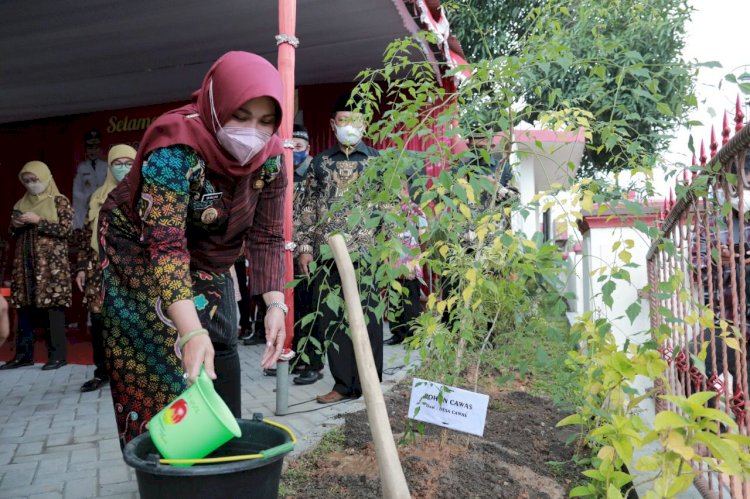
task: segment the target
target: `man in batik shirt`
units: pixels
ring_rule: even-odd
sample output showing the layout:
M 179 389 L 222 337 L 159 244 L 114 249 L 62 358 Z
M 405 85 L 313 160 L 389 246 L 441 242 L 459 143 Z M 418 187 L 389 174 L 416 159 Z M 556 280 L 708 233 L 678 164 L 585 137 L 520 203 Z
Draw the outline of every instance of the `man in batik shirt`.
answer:
M 378 155 L 378 151 L 362 143 L 362 136 L 365 126 L 362 114 L 356 111 L 356 105 L 347 93 L 339 97 L 333 110 L 330 123 L 339 143 L 315 157 L 307 174 L 307 184 L 309 190 L 302 208 L 298 233 L 298 262 L 302 272 L 308 274 L 310 261 L 320 256 L 320 246 L 325 243 L 325 237 L 332 233 L 344 233 L 350 252 L 365 252 L 374 240 L 375 230 L 360 226 L 350 231 L 347 225 L 348 209 L 330 216 L 329 211 L 333 204 L 340 200 L 349 187 L 359 178 L 371 158 Z M 325 404 L 360 396 L 362 391 L 352 343 L 346 329 L 343 306 L 334 311 L 328 307 L 324 298 L 314 302 L 321 303 L 317 326 L 321 336 L 337 346 L 331 345 L 327 350 L 329 365 L 335 384 L 329 393 L 317 397 L 317 402 Z M 377 296 L 377 290 L 372 286 L 361 286 L 367 330 L 379 376 L 382 380 L 383 346 L 383 333 L 382 320 L 373 313 L 374 306 L 373 297 Z M 340 277 L 336 266 L 329 260 L 329 272 L 319 272 L 316 278 L 316 288 L 322 292 L 340 285 Z

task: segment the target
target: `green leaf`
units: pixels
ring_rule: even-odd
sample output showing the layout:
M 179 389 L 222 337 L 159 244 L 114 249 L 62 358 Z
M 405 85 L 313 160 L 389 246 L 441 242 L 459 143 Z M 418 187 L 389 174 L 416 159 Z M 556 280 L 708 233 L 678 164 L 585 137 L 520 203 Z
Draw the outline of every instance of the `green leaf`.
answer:
M 626 310 L 626 314 L 632 325 L 635 320 L 641 312 L 641 306 L 640 302 L 634 302 L 629 306 L 628 306 Z
M 585 486 L 577 486 L 572 489 L 569 493 L 569 498 L 578 497 L 582 497 L 593 496 L 595 495 L 595 491 L 592 486 L 587 485 Z
M 340 308 L 341 304 L 341 299 L 338 295 L 333 292 L 329 292 L 325 299 L 325 303 L 331 311 L 335 314 L 337 314 Z
M 654 430 L 659 431 L 670 429 L 687 427 L 691 425 L 691 422 L 682 416 L 672 411 L 661 411 L 656 416 L 654 422 Z
M 674 478 L 667 491 L 667 497 L 673 497 L 682 492 L 686 491 L 692 484 L 695 476 L 691 473 L 687 474 L 684 474 Z
M 563 419 L 556 424 L 557 427 L 565 426 L 570 425 L 579 425 L 584 423 L 583 415 L 577 413 L 568 416 Z
M 606 305 L 610 308 L 612 307 L 614 302 L 612 296 L 613 293 L 616 288 L 616 284 L 611 280 L 608 280 L 602 287 L 602 299 L 605 305 Z
M 657 111 L 666 116 L 672 116 L 673 114 L 672 109 L 667 104 L 663 102 L 659 102 L 656 106 Z
M 614 484 L 610 484 L 607 490 L 607 496 L 606 494 L 607 499 L 623 499 L 622 493 L 621 492 Z

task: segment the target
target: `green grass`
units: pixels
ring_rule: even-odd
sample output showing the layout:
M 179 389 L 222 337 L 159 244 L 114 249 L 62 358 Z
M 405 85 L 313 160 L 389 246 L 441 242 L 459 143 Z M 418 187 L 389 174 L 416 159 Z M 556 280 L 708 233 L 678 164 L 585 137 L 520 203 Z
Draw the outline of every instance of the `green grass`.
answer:
M 287 470 L 282 474 L 279 491 L 279 497 L 296 496 L 302 493 L 299 489 L 311 479 L 312 472 L 316 469 L 317 460 L 330 453 L 344 450 L 345 437 L 342 427 L 337 427 L 324 435 L 316 447 L 312 450 L 300 456 L 291 462 Z

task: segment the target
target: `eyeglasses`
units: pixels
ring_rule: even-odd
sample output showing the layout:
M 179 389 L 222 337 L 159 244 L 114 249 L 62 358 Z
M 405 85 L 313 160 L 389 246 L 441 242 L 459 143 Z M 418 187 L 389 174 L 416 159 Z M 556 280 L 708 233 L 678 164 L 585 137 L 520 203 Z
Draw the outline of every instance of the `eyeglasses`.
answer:
M 131 167 L 133 166 L 133 162 L 131 161 L 127 162 L 114 162 L 110 165 L 113 166 L 126 166 Z

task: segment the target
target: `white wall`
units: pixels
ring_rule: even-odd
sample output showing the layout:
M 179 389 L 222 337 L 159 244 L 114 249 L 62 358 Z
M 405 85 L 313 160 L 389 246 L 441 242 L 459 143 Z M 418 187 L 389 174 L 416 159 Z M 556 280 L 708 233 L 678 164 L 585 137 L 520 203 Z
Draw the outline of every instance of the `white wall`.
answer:
M 581 274 L 581 278 L 586 281 L 582 285 L 589 288 L 588 298 L 583 305 L 585 311 L 596 310 L 598 316 L 607 318 L 612 324 L 612 330 L 617 342 L 621 347 L 627 338 L 633 343 L 641 344 L 649 340 L 648 330 L 650 326 L 648 299 L 638 299 L 638 290 L 648 283 L 646 257 L 650 244 L 644 237 L 642 233 L 631 227 L 616 227 L 614 228 L 593 228 L 584 235 L 584 258 L 588 260 L 588 267 L 592 272 L 603 266 L 622 265 L 622 261 L 617 258 L 617 253 L 625 247 L 625 239 L 633 240 L 634 246 L 628 250 L 632 256 L 632 262 L 639 267 L 627 269 L 630 274 L 631 283 L 616 279 L 616 288 L 612 296 L 614 303 L 611 309 L 604 304 L 601 293 L 602 287 L 606 281 L 598 282 L 597 278 L 590 277 L 590 272 Z M 627 308 L 637 299 L 641 305 L 641 310 L 632 325 L 625 312 Z M 611 251 L 614 241 L 623 241 L 622 246 L 615 252 Z

